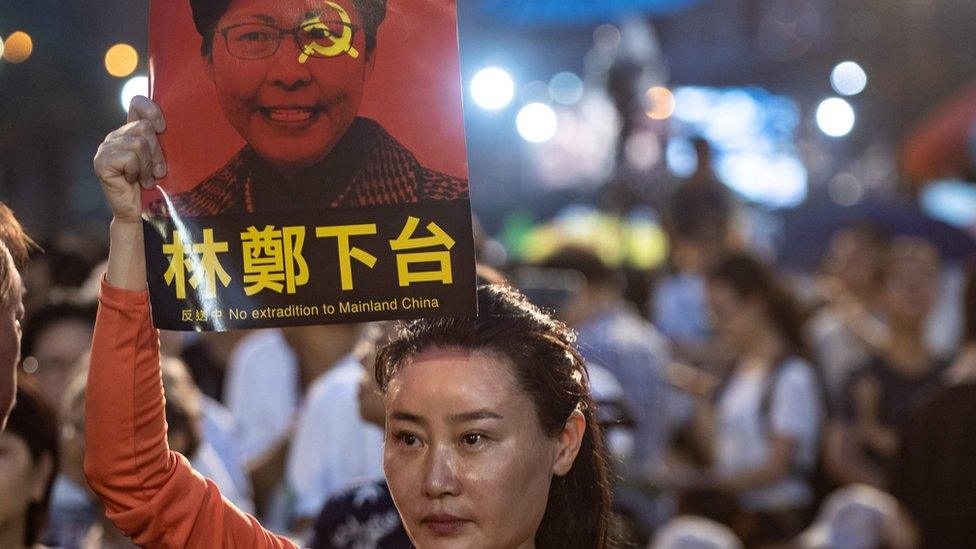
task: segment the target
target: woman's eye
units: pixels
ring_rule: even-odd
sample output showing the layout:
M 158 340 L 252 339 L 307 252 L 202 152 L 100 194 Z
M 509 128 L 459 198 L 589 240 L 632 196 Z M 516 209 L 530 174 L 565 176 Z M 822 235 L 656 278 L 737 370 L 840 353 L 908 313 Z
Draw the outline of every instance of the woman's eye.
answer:
M 403 445 L 409 447 L 416 446 L 419 442 L 419 438 L 415 435 L 411 433 L 406 432 L 396 433 L 395 438 Z
M 242 34 L 238 38 L 238 40 L 244 42 L 264 42 L 272 40 L 271 34 L 261 31 L 253 31 Z
M 310 39 L 324 39 L 332 35 L 327 28 L 322 27 L 320 28 L 307 29 L 307 34 Z
M 471 446 L 475 446 L 479 444 L 484 439 L 484 435 L 477 433 L 471 433 L 463 436 L 462 440 L 465 445 Z

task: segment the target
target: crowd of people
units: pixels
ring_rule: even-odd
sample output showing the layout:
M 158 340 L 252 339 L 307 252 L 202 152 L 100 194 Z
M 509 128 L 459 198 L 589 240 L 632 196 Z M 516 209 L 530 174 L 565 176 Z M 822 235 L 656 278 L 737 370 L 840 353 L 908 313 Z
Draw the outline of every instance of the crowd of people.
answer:
M 7 207 L 0 208 L 2 327 L 0 358 L 20 370 L 17 384 L 0 384 L 0 411 L 16 400 L 0 440 L 0 547 L 102 548 L 214 543 L 256 547 L 426 548 L 480 521 L 476 546 L 519 547 L 527 539 L 539 547 L 970 547 L 976 511 L 976 476 L 969 465 L 976 437 L 969 425 L 976 417 L 976 269 L 969 267 L 965 296 L 943 292 L 940 252 L 922 238 L 891 235 L 864 221 L 838 228 L 816 275 L 785 273 L 737 239 L 733 202 L 715 182 L 694 179 L 677 188 L 662 208 L 672 250 L 647 303 L 628 302 L 624 278 L 588 248 L 564 247 L 536 266 L 541 278 L 512 290 L 504 273 L 481 269 L 480 318 L 298 327 L 245 332 L 157 335 L 148 324 L 142 244 L 135 229 L 124 225 L 123 199 L 138 205 L 138 174 L 103 167 L 100 177 L 114 212 L 111 252 L 69 239 L 33 245 Z M 932 316 L 942 300 L 961 304 L 963 334 L 948 349 Z M 421 412 L 442 401 L 479 407 L 462 430 L 453 419 Z M 574 291 L 544 291 L 547 278 L 575 277 Z M 543 428 L 527 432 L 517 418 L 527 413 Z

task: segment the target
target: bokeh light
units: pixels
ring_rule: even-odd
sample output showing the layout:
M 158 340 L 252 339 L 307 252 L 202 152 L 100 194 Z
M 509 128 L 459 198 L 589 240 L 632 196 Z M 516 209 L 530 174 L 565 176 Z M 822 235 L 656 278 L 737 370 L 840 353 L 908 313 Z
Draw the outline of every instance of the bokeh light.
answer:
M 526 140 L 533 143 L 542 143 L 551 139 L 555 134 L 558 127 L 558 123 L 556 114 L 551 107 L 543 103 L 531 103 L 522 108 L 517 115 L 516 124 L 519 134 Z
M 3 53 L 3 58 L 7 61 L 15 64 L 24 62 L 30 57 L 33 51 L 33 40 L 28 34 L 22 31 L 17 31 L 8 36 L 4 44 Z
M 692 87 L 680 87 L 675 90 L 675 97 L 676 107 L 674 116 L 680 121 L 692 123 L 698 123 L 703 121 L 709 116 L 710 100 L 710 93 L 700 88 Z
M 828 193 L 831 199 L 840 206 L 852 206 L 861 201 L 865 193 L 865 189 L 863 184 L 860 179 L 849 173 L 844 172 L 836 175 L 828 182 Z
M 489 67 L 476 73 L 471 82 L 471 94 L 476 104 L 487 110 L 498 110 L 503 108 L 511 102 L 514 96 L 515 90 L 514 82 L 511 76 L 504 70 L 496 67 Z
M 549 95 L 555 101 L 562 104 L 569 105 L 577 103 L 583 96 L 584 89 L 582 80 L 575 74 L 571 72 L 561 72 L 552 77 L 549 83 Z
M 593 37 L 594 46 L 606 50 L 613 50 L 619 46 L 621 39 L 621 31 L 615 26 L 609 23 L 600 25 L 594 30 Z
M 830 77 L 830 81 L 833 88 L 839 95 L 852 96 L 861 93 L 865 88 L 867 84 L 867 75 L 863 68 L 855 62 L 851 61 L 845 61 L 837 65 L 832 71 Z
M 123 78 L 129 76 L 136 70 L 139 60 L 139 55 L 135 48 L 128 44 L 120 43 L 112 46 L 107 52 L 105 56 L 104 62 L 107 72 L 111 75 L 119 78 Z
M 822 132 L 831 137 L 843 137 L 850 133 L 854 126 L 855 122 L 855 113 L 853 108 L 848 102 L 843 99 L 834 97 L 835 98 L 829 98 L 821 102 L 816 111 L 816 118 L 818 126 Z
M 646 112 L 647 116 L 655 120 L 665 120 L 674 114 L 676 104 L 674 94 L 666 88 L 661 86 L 656 86 L 649 89 L 646 93 L 650 109 Z
M 967 229 L 976 226 L 976 187 L 966 181 L 938 180 L 930 183 L 923 188 L 920 197 L 920 204 L 922 208 L 928 215 L 959 227 Z
M 149 93 L 149 81 L 147 76 L 135 76 L 126 81 L 123 87 L 120 95 L 120 99 L 123 110 L 127 112 L 131 101 L 135 96 L 140 95 L 148 97 Z
M 665 157 L 668 170 L 673 174 L 679 177 L 685 178 L 689 177 L 694 173 L 698 166 L 698 161 L 696 153 L 691 143 L 687 139 L 673 138 L 667 144 Z

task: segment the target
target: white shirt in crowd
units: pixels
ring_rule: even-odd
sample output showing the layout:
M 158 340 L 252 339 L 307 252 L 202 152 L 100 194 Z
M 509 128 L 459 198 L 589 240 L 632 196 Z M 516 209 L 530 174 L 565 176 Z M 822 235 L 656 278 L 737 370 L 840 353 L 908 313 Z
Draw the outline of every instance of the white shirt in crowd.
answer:
M 239 434 L 238 449 L 243 463 L 248 463 L 264 454 L 287 435 L 301 398 L 298 359 L 286 342 L 280 330 L 260 330 L 245 336 L 230 355 L 224 393 L 227 406 L 234 418 Z
M 788 478 L 768 487 L 748 491 L 741 494 L 740 503 L 745 509 L 757 511 L 796 507 L 807 504 L 812 496 L 811 488 L 803 477 L 803 472 L 813 472 L 819 448 L 819 438 L 824 416 L 824 407 L 812 366 L 802 359 L 792 358 L 779 373 L 771 392 L 766 418 L 762 412 L 762 400 L 767 387 L 767 372 L 762 369 L 748 369 L 737 368 L 719 400 L 716 454 L 718 473 L 726 475 L 757 469 L 764 464 L 770 451 L 769 435 L 773 434 L 793 440 L 797 448 Z
M 327 499 L 352 484 L 374 480 L 383 476 L 383 430 L 362 420 L 359 414 L 357 393 L 363 366 L 355 356 L 348 355 L 312 384 L 299 414 L 292 444 L 286 466 L 286 476 L 293 502 L 293 517 L 316 517 Z
M 235 348 L 228 361 L 224 395 L 227 406 L 234 418 L 238 429 L 240 460 L 246 466 L 265 454 L 288 435 L 301 399 L 300 374 L 297 356 L 287 344 L 281 331 L 273 329 L 256 331 L 244 337 Z M 272 494 L 268 509 L 261 518 L 265 526 L 277 531 L 285 531 L 289 523 L 287 495 L 284 483 L 280 483 Z

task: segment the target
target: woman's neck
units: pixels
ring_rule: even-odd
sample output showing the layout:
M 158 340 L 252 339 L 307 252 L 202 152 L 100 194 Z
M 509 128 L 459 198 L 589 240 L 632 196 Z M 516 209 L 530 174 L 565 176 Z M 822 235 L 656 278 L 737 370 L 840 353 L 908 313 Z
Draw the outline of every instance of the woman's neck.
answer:
M 927 371 L 931 366 L 931 357 L 921 334 L 916 331 L 899 331 L 895 330 L 889 342 L 885 354 L 891 366 L 898 371 L 909 374 L 915 374 Z
M 0 524 L 0 547 L 15 549 L 27 549 L 27 545 L 23 545 L 26 534 L 26 517 L 22 516 Z

